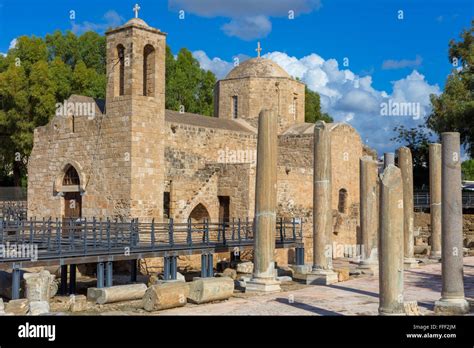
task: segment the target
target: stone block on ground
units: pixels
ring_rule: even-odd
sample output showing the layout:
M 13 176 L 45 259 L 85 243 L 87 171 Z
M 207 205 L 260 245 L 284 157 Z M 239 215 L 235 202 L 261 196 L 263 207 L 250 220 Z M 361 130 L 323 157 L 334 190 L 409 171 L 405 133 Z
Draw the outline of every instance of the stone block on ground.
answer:
M 86 311 L 87 309 L 87 297 L 84 295 L 71 295 L 70 298 L 70 305 L 69 310 L 72 312 L 77 312 Z
M 32 315 L 38 315 L 45 314 L 50 312 L 50 308 L 49 303 L 48 301 L 31 301 L 29 304 L 29 314 Z
M 334 268 L 334 271 L 337 272 L 338 276 L 338 282 L 341 282 L 346 281 L 350 279 L 349 269 L 341 268 Z
M 0 296 L 0 315 L 5 313 L 5 306 L 2 298 Z
M 109 303 L 132 300 L 141 299 L 144 295 L 148 287 L 144 284 L 140 283 L 138 284 L 131 284 L 115 286 L 104 288 L 88 288 L 87 295 L 87 300 L 101 304 Z
M 292 282 L 293 280 L 291 276 L 278 276 L 277 278 L 276 276 L 276 280 L 280 282 Z
M 222 272 L 222 276 L 224 277 L 228 277 L 234 280 L 237 278 L 237 271 L 233 269 L 229 268 L 227 268 Z
M 51 275 L 49 271 L 43 270 L 37 273 L 24 273 L 23 277 L 25 281 L 26 293 L 26 298 L 30 301 L 47 301 L 56 294 L 57 290 L 57 285 L 55 282 L 55 275 Z
M 143 298 L 143 308 L 147 311 L 155 311 L 184 306 L 187 302 L 187 298 L 189 294 L 189 283 L 181 282 L 176 282 L 172 283 L 166 283 L 153 285 L 147 289 Z
M 5 313 L 9 314 L 20 315 L 25 315 L 28 313 L 29 309 L 29 301 L 26 299 L 19 299 L 15 300 L 11 300 L 6 304 L 5 309 Z
M 220 278 L 203 278 L 196 281 L 190 283 L 190 287 L 189 292 L 188 301 L 194 303 L 198 304 L 215 301 L 221 300 L 225 300 L 231 297 L 233 293 L 234 289 L 234 280 L 228 277 L 222 277 Z
M 243 262 L 238 264 L 236 269 L 238 273 L 252 274 L 254 266 L 252 262 Z
M 421 315 L 421 314 L 418 307 L 417 301 L 406 301 L 405 303 L 404 301 L 404 306 L 405 314 L 409 316 L 417 316 Z

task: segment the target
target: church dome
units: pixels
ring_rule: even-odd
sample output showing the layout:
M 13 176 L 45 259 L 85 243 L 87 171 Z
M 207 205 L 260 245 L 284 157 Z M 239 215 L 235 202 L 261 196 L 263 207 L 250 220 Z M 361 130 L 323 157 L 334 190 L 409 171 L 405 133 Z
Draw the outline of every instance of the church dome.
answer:
M 126 26 L 133 25 L 138 26 L 149 27 L 147 23 L 143 20 L 140 18 L 132 18 L 124 25 Z
M 241 63 L 229 72 L 225 79 L 231 79 L 251 77 L 268 78 L 290 78 L 289 74 L 281 67 L 276 63 L 271 60 L 263 58 L 253 58 L 245 61 Z

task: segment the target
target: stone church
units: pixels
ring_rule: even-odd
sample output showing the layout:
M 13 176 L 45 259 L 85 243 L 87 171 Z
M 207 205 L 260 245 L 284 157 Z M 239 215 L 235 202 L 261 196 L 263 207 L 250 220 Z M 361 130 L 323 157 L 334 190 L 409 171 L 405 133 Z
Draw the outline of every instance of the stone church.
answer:
M 193 220 L 225 221 L 234 218 L 252 218 L 254 213 L 257 127 L 258 114 L 264 108 L 273 110 L 279 124 L 278 171 L 278 216 L 303 218 L 307 258 L 311 253 L 313 165 L 313 124 L 305 123 L 305 85 L 293 78 L 273 61 L 258 57 L 243 62 L 216 84 L 214 95 L 215 113 L 211 117 L 165 109 L 165 66 L 166 34 L 148 25 L 140 18 L 133 18 L 125 24 L 106 32 L 107 64 L 107 88 L 105 100 L 95 100 L 89 97 L 74 95 L 66 102 L 71 106 L 84 105 L 93 111 L 86 115 L 77 107 L 55 116 L 48 124 L 34 131 L 34 147 L 28 163 L 28 213 L 30 217 L 105 217 L 162 221 L 172 217 L 178 222 Z M 332 158 L 334 242 L 357 244 L 359 212 L 359 159 L 367 152 L 356 130 L 346 123 L 330 124 L 332 136 L 332 150 L 327 155 Z

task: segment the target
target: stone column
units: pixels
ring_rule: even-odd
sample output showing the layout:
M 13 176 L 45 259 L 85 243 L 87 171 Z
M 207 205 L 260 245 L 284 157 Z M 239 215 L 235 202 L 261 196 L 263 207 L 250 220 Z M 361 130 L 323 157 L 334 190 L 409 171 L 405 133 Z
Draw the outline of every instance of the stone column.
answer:
M 395 165 L 395 154 L 393 153 L 384 153 L 384 170 L 389 164 Z
M 337 282 L 337 274 L 332 269 L 331 237 L 333 225 L 332 222 L 332 217 L 331 154 L 331 134 L 329 128 L 323 120 L 316 123 L 314 130 L 314 149 L 313 172 L 313 263 L 311 275 L 307 279 L 307 283 L 316 284 L 329 284 Z
M 463 254 L 462 231 L 463 224 L 462 209 L 461 163 L 460 144 L 460 135 L 456 132 L 447 132 L 442 134 L 442 172 L 441 176 L 442 182 L 442 288 L 441 299 L 435 303 L 435 312 L 439 313 L 460 314 L 464 314 L 469 312 L 469 303 L 465 300 L 463 278 Z
M 276 223 L 277 181 L 277 118 L 271 110 L 262 110 L 259 116 L 258 131 L 257 154 L 256 182 L 255 197 L 255 223 L 254 246 L 254 267 L 252 279 L 246 285 L 246 292 L 253 291 L 262 292 L 279 291 L 280 287 L 279 282 L 275 278 L 274 258 Z
M 360 224 L 363 253 L 361 262 L 358 268 L 366 269 L 370 272 L 374 272 L 378 266 L 378 230 L 379 226 L 378 195 L 378 163 L 370 156 L 363 156 L 360 160 Z
M 441 144 L 429 144 L 429 167 L 430 189 L 430 208 L 431 230 L 431 247 L 430 258 L 435 259 L 441 259 L 441 179 L 441 173 L 442 169 L 441 164 Z
M 418 267 L 418 263 L 414 257 L 414 213 L 413 190 L 413 164 L 411 150 L 407 147 L 402 147 L 398 149 L 398 162 L 401 173 L 403 185 L 403 210 L 404 232 L 404 243 L 403 247 L 404 255 L 404 265 L 405 269 L 414 268 Z
M 403 185 L 400 169 L 392 165 L 388 165 L 385 169 L 380 182 L 380 238 L 379 264 L 379 313 L 382 315 L 404 315 L 403 282 L 404 265 L 403 260 L 403 232 L 404 228 L 403 217 Z

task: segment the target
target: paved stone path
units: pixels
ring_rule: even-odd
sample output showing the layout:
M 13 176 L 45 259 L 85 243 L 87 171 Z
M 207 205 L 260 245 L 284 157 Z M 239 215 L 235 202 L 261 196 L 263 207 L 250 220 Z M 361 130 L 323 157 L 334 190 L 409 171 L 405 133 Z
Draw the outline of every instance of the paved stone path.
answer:
M 265 295 L 240 298 L 234 297 L 227 301 L 217 303 L 198 305 L 189 304 L 185 307 L 156 312 L 155 315 L 378 315 L 378 276 L 357 278 L 327 286 L 306 286 L 300 289 Z M 419 311 L 425 315 L 432 315 L 434 302 L 440 298 L 441 286 L 441 263 L 423 265 L 417 269 L 405 271 L 405 301 L 418 301 Z M 474 298 L 474 257 L 465 257 L 464 262 L 464 281 L 466 297 L 473 308 Z

